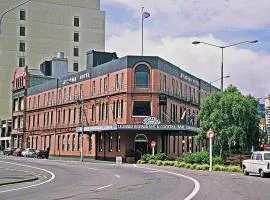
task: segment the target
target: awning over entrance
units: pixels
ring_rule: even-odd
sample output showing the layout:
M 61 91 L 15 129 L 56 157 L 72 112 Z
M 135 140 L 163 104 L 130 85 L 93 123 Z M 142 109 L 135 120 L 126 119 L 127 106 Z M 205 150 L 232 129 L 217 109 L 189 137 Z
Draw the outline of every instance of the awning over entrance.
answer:
M 82 128 L 84 132 L 92 132 L 101 131 L 126 130 L 144 130 L 153 131 L 157 130 L 162 131 L 186 131 L 191 132 L 198 133 L 199 129 L 200 128 L 192 126 L 180 124 L 149 124 L 151 125 L 145 124 L 114 124 L 110 125 L 102 125 L 83 127 L 78 127 L 76 128 L 76 132 L 82 132 Z

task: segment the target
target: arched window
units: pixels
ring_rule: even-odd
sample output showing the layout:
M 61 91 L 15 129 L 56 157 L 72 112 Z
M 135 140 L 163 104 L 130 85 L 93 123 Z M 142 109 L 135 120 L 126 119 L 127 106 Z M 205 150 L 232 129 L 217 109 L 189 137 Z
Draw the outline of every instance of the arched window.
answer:
M 137 88 L 148 88 L 149 86 L 149 68 L 145 65 L 141 64 L 137 66 L 135 70 L 135 83 Z
M 65 150 L 65 135 L 63 135 L 62 138 L 62 150 Z

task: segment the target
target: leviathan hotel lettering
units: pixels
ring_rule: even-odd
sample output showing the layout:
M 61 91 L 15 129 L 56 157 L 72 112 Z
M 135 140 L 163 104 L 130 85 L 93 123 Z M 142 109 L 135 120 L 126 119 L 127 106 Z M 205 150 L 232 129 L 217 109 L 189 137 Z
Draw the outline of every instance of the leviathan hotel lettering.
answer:
M 184 129 L 184 126 L 182 125 L 169 125 L 153 124 L 149 125 L 145 124 L 142 125 L 138 124 L 126 124 L 128 125 L 123 124 L 119 124 L 118 127 L 118 129 L 169 129 L 173 130 Z

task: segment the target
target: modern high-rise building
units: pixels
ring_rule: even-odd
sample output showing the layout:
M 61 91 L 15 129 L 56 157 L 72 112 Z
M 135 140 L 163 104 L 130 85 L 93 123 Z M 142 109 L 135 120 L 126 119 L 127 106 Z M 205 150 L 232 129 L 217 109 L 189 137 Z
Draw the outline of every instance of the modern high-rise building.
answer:
M 28 1 L 16 0 L 0 1 L 0 31 L 0 89 L 0 118 L 7 118 L 11 116 L 11 80 L 13 72 L 16 67 L 22 67 L 27 65 L 31 69 L 39 69 L 42 62 L 53 57 L 56 52 L 64 52 L 65 56 L 68 60 L 69 71 L 80 71 L 84 69 L 86 65 L 86 52 L 93 49 L 101 51 L 105 50 L 105 13 L 100 10 L 100 0 L 32 0 Z

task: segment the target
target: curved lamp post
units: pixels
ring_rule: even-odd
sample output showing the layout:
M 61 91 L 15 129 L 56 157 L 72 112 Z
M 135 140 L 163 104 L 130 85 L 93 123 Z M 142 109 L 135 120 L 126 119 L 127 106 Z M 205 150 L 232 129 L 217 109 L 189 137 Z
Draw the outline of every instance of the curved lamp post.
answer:
M 252 41 L 244 41 L 240 42 L 225 46 L 221 46 L 205 42 L 199 41 L 194 41 L 191 43 L 195 45 L 199 44 L 203 44 L 215 47 L 220 48 L 222 53 L 221 68 L 221 90 L 223 93 L 223 77 L 224 79 L 223 72 L 223 53 L 224 49 L 230 47 L 239 45 L 245 43 L 257 43 L 258 41 L 259 40 L 254 40 Z
M 230 78 L 230 76 L 228 75 L 221 77 L 213 81 L 208 82 L 210 83 L 210 94 L 212 91 L 212 85 L 213 83 L 218 81 L 222 79 L 223 77 L 223 79 L 226 78 Z

